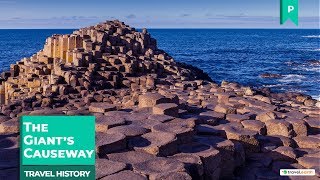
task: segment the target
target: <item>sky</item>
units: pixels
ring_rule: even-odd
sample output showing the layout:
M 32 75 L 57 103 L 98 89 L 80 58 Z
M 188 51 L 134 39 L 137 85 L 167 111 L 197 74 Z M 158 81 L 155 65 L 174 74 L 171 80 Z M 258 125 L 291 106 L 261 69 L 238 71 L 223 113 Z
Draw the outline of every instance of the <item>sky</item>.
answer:
M 119 19 L 129 25 L 138 28 L 242 28 L 319 28 L 319 0 L 299 0 L 299 26 L 297 27 L 291 22 L 288 21 L 285 25 L 280 25 L 279 21 L 280 7 L 280 0 L 160 0 L 156 1 L 152 0 L 71 0 L 0 0 L 0 29 L 50 29 L 54 28 L 63 29 L 74 29 L 95 24 L 107 20 Z

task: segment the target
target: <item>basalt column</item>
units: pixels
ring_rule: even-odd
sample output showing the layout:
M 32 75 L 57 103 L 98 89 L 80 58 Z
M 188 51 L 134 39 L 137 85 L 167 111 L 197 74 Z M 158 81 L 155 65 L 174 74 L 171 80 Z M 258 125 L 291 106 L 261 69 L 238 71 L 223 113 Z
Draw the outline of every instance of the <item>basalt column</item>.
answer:
M 5 90 L 4 85 L 0 85 L 0 105 L 5 104 Z

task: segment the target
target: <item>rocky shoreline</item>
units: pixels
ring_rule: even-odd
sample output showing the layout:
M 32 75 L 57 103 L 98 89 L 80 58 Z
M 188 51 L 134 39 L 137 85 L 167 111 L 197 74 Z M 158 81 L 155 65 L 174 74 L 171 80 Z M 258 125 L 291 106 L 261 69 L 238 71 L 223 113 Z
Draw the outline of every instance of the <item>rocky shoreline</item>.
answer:
M 96 115 L 96 148 L 97 154 L 96 175 L 97 179 L 162 179 L 279 179 L 279 169 L 300 169 L 307 168 L 316 169 L 318 177 L 309 177 L 304 179 L 318 179 L 320 163 L 320 102 L 302 94 L 292 93 L 272 93 L 267 89 L 255 90 L 249 87 L 244 87 L 236 83 L 223 82 L 219 85 L 213 82 L 211 78 L 201 70 L 192 66 L 177 62 L 165 52 L 157 48 L 157 44 L 145 28 L 141 33 L 117 20 L 102 23 L 75 31 L 70 35 L 54 35 L 46 40 L 43 50 L 10 66 L 10 71 L 1 74 L 0 85 L 0 102 L 1 106 L 0 125 L 0 178 L 14 179 L 18 174 L 19 158 L 19 123 L 18 118 L 22 115 Z

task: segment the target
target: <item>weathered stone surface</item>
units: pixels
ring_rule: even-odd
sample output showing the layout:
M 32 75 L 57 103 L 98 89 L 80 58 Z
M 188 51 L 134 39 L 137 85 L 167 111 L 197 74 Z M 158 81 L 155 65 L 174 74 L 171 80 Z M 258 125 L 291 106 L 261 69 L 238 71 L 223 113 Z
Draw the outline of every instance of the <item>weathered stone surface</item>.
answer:
M 278 135 L 272 135 L 274 136 L 270 136 L 260 137 L 260 139 L 261 141 L 265 141 L 269 143 L 272 143 L 273 145 L 280 146 L 286 146 L 293 147 L 295 146 L 295 142 L 290 138 L 284 136 Z
M 152 127 L 152 132 L 167 132 L 176 134 L 176 136 L 180 144 L 185 143 L 191 142 L 195 133 L 193 127 L 191 127 L 183 123 L 173 123 L 167 122 L 169 123 L 164 123 L 156 125 Z
M 162 173 L 157 175 L 154 179 L 155 180 L 161 180 L 165 179 L 170 180 L 192 180 L 192 177 L 188 174 L 184 172 L 170 172 L 166 173 Z M 150 178 L 150 180 L 153 180 L 153 178 Z
M 301 156 L 308 157 L 319 157 L 320 151 L 320 149 L 303 148 L 302 148 L 297 148 L 295 149 L 299 157 L 303 157 Z
M 221 162 L 219 166 L 221 170 L 220 177 L 223 178 L 233 178 L 234 176 L 234 174 L 233 173 L 236 166 L 236 165 L 234 157 L 236 149 L 235 145 L 232 141 L 222 138 L 213 136 L 209 137 L 203 136 L 198 136 L 194 139 L 198 142 L 209 145 L 218 150 L 221 156 Z
M 126 123 L 125 118 L 118 116 L 120 117 L 108 116 L 101 116 L 96 118 L 96 131 L 99 132 L 107 132 L 107 130 L 113 127 L 123 125 Z
M 320 139 L 312 137 L 306 136 L 299 136 L 294 138 L 293 138 L 296 143 L 297 144 L 299 148 L 320 148 Z
M 134 137 L 142 135 L 148 132 L 149 132 L 149 130 L 140 126 L 134 125 L 124 125 L 120 126 L 114 127 L 108 130 L 107 129 L 107 133 L 114 134 L 119 133 L 123 134 L 127 137 Z
M 189 144 L 181 145 L 179 148 L 180 152 L 185 153 L 193 154 L 199 156 L 201 159 L 203 163 L 204 168 L 205 176 L 210 176 L 218 167 L 221 161 L 221 156 L 218 150 L 215 149 L 208 145 L 200 143 L 191 143 Z
M 19 132 L 19 123 L 18 119 L 12 119 L 1 123 L 0 126 L 0 133 L 4 134 L 8 134 L 17 133 Z
M 131 113 L 129 112 L 118 110 L 120 111 L 109 111 L 104 113 L 105 116 L 108 116 L 118 118 L 123 118 L 127 119 L 127 117 L 131 116 Z
M 218 102 L 220 103 L 224 103 L 225 104 L 229 102 L 229 98 L 231 97 L 230 94 L 226 93 L 216 93 L 215 95 L 219 96 L 218 97 Z
M 10 117 L 6 116 L 0 116 L 0 124 L 11 119 Z
M 101 103 L 91 103 L 90 107 L 89 105 L 89 110 L 90 112 L 99 113 L 104 113 L 109 111 L 113 111 L 116 110 L 116 106 L 112 105 L 113 104 Z
M 125 169 L 126 168 L 126 164 L 120 162 L 116 162 L 105 159 L 96 159 L 96 165 L 95 163 L 96 173 L 96 177 L 97 179 L 113 174 L 121 171 Z
M 187 127 L 194 128 L 196 124 L 197 118 L 195 118 L 191 117 L 191 118 L 184 119 L 180 118 L 176 118 L 168 123 L 172 123 L 181 124 L 183 126 Z
M 129 180 L 127 179 L 134 180 L 145 180 L 149 179 L 147 177 L 142 175 L 138 173 L 134 173 L 134 172 L 127 170 L 123 170 L 125 171 L 121 171 L 117 173 L 107 176 L 103 178 L 100 179 L 103 180 Z
M 307 136 L 308 132 L 307 123 L 306 125 L 305 121 L 297 119 L 290 118 L 286 118 L 288 119 L 284 119 L 291 124 L 292 124 L 294 133 L 292 134 L 295 136 Z
M 115 153 L 107 154 L 107 158 L 110 160 L 114 161 L 121 162 L 125 163 L 131 166 L 134 164 L 140 163 L 155 158 L 155 156 L 148 153 L 141 152 L 137 151 L 123 151 L 125 152 L 121 152 Z
M 15 168 L 19 166 L 19 138 L 15 136 L 10 137 L 2 138 L 0 140 L 0 172 L 2 169 Z
M 41 110 L 35 110 L 29 113 L 31 114 L 28 115 L 64 115 L 64 112 L 59 110 L 51 109 L 43 109 Z
M 292 162 L 296 162 L 297 155 L 293 148 L 286 146 L 281 146 L 275 149 L 270 152 L 270 156 L 273 160 L 274 161 L 283 161 Z
M 142 151 L 153 155 L 160 156 L 166 156 L 175 154 L 177 152 L 178 144 L 177 138 L 174 133 L 160 132 L 151 132 L 146 134 L 145 134 L 140 137 L 134 139 L 130 142 L 130 146 L 137 151 Z
M 245 120 L 249 120 L 251 118 L 247 115 L 233 114 L 227 114 L 226 119 L 226 120 L 236 122 L 241 122 Z
M 197 134 L 202 135 L 213 135 L 217 136 L 226 137 L 226 134 L 224 129 L 225 125 L 224 127 L 218 126 L 213 126 L 205 124 L 200 124 L 202 125 L 197 125 L 195 129 L 196 129 L 197 133 Z
M 164 122 L 170 121 L 174 119 L 174 117 L 162 114 L 153 114 L 155 115 L 150 115 L 148 118 L 148 119 L 161 122 L 163 123 Z
M 140 95 L 139 98 L 139 106 L 140 108 L 147 107 L 153 107 L 158 104 L 163 103 L 169 103 L 170 101 L 169 99 L 165 97 L 160 94 L 156 93 L 147 93 L 143 95 Z
M 217 113 L 232 114 L 236 114 L 236 109 L 232 107 L 226 105 L 218 104 L 214 109 L 214 111 L 219 112 Z
M 269 167 L 271 164 L 273 160 L 268 154 L 262 153 L 253 153 L 249 155 L 246 157 L 248 164 L 249 162 L 252 166 L 253 164 L 257 167 Z
M 276 115 L 274 112 L 265 112 L 261 113 L 256 116 L 256 120 L 258 120 L 262 122 L 266 122 L 270 120 L 276 119 L 277 116 Z
M 257 132 L 262 135 L 266 135 L 266 128 L 265 124 L 259 121 L 255 120 L 245 120 L 241 122 L 241 123 L 245 129 L 247 129 Z
M 318 167 L 320 163 L 320 158 L 318 157 L 301 157 L 297 159 L 299 164 L 306 168 Z
M 125 149 L 127 145 L 126 142 L 126 137 L 124 134 L 118 133 L 113 134 L 101 133 L 96 133 L 96 151 L 99 156 L 103 156 L 106 154 L 118 151 L 123 150 Z
M 239 141 L 244 146 L 246 153 L 258 152 L 260 149 L 259 142 L 257 138 L 257 132 L 256 132 L 242 128 L 239 128 L 230 126 L 225 128 L 227 138 L 230 139 Z
M 267 129 L 267 134 L 270 135 L 280 135 L 288 137 L 292 137 L 293 132 L 293 128 L 292 124 L 289 123 L 283 120 L 275 119 L 273 120 L 269 120 L 265 122 Z
M 155 114 L 166 115 L 176 117 L 178 117 L 179 109 L 178 110 L 178 105 L 177 105 L 173 103 L 163 103 L 161 104 L 160 104 L 153 106 L 153 113 Z
M 318 135 L 309 135 L 309 137 L 317 138 L 320 139 L 320 134 L 316 134 Z
M 286 112 L 286 116 L 289 117 L 300 119 L 302 119 L 306 117 L 307 115 L 299 111 L 292 110 L 288 112 Z
M 204 172 L 203 164 L 200 157 L 196 155 L 192 154 L 183 153 L 179 153 L 172 156 L 172 158 L 177 160 L 185 164 L 185 167 L 187 171 L 192 177 L 194 179 L 199 179 L 203 176 Z
M 184 164 L 176 160 L 169 158 L 158 157 L 144 162 L 138 163 L 133 165 L 133 168 L 134 172 L 135 172 L 149 176 L 149 179 L 155 179 L 157 175 L 164 173 L 177 172 L 183 172 L 185 171 Z
M 161 124 L 161 123 L 162 122 L 153 120 L 147 119 L 138 119 L 140 120 L 136 120 L 130 123 L 133 125 L 135 125 L 140 126 L 147 129 L 152 129 L 152 127 L 156 125 Z
M 225 118 L 225 114 L 223 113 L 221 113 L 213 111 L 204 111 L 206 112 L 201 112 L 200 115 L 200 119 L 203 119 L 204 123 L 211 125 L 215 125 L 217 124 L 219 120 L 221 120 Z
M 198 136 L 194 139 L 198 142 L 209 145 L 220 151 L 220 153 L 222 157 L 222 159 L 227 158 L 232 158 L 229 156 L 232 156 L 235 150 L 235 146 L 233 142 L 229 140 L 224 139 L 224 138 L 213 136 L 208 137 L 206 136 Z
M 271 151 L 277 148 L 278 146 L 272 143 L 268 143 L 270 142 L 266 143 L 262 143 L 261 148 L 261 152 L 266 153 Z
M 307 123 L 309 133 L 316 134 L 318 134 L 320 130 L 320 122 L 318 117 L 312 118 L 314 117 L 308 117 L 303 120 Z
M 132 123 L 132 122 L 141 120 L 142 121 L 148 119 L 148 117 L 152 114 L 148 111 L 144 111 L 140 112 L 139 111 L 137 112 L 133 112 L 126 116 L 125 117 L 125 118 L 127 122 Z

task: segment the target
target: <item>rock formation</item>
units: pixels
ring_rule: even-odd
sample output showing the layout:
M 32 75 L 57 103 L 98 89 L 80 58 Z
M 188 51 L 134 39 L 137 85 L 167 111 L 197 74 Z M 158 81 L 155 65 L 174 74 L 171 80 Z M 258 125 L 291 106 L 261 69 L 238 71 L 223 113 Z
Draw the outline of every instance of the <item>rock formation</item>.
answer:
M 234 83 L 224 82 L 218 85 L 199 69 L 182 63 L 175 62 L 173 58 L 163 51 L 157 48 L 156 40 L 152 38 L 146 29 L 139 32 L 119 21 L 108 21 L 94 26 L 80 29 L 69 35 L 54 35 L 46 40 L 43 50 L 10 66 L 10 71 L 1 73 L 0 100 L 1 107 L 0 124 L 0 179 L 13 177 L 18 174 L 18 162 L 19 116 L 27 114 L 34 115 L 40 114 L 45 115 L 63 114 L 68 115 L 82 115 L 91 114 L 96 116 L 96 125 L 97 179 L 127 179 L 131 177 L 138 179 L 229 179 L 233 178 L 252 179 L 278 179 L 279 169 L 312 168 L 319 170 L 320 137 L 319 133 L 320 123 L 320 103 L 304 95 L 293 93 L 275 94 L 265 90 L 257 90 Z

